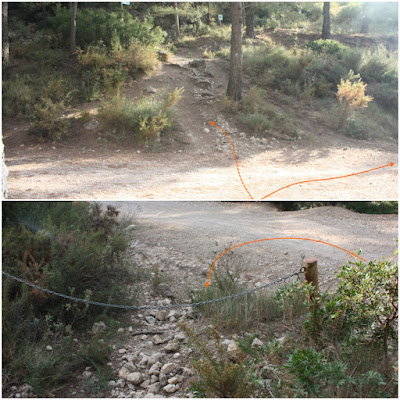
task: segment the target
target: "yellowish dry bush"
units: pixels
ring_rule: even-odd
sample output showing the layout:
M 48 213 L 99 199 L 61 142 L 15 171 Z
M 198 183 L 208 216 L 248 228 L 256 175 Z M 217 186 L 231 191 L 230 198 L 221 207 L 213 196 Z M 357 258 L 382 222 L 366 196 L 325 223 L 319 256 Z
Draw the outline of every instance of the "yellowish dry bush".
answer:
M 364 108 L 368 107 L 368 103 L 372 101 L 373 97 L 365 94 L 366 84 L 362 82 L 361 78 L 359 74 L 355 75 L 351 69 L 348 76 L 346 80 L 341 79 L 336 96 L 339 102 L 342 106 L 342 116 L 343 122 L 357 109 Z

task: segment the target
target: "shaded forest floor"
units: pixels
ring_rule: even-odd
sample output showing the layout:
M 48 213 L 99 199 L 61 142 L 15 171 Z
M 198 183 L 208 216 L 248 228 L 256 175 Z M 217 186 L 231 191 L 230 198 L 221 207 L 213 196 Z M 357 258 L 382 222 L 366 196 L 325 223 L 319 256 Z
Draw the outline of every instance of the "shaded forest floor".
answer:
M 235 148 L 243 181 L 254 199 L 259 199 L 280 188 L 295 182 L 346 175 L 382 166 L 394 162 L 395 166 L 356 176 L 327 182 L 317 182 L 293 186 L 270 197 L 269 200 L 331 200 L 335 199 L 358 200 L 397 200 L 397 140 L 378 133 L 368 140 L 358 140 L 341 135 L 333 129 L 329 120 L 321 122 L 321 111 L 329 105 L 322 102 L 295 102 L 289 106 L 281 103 L 274 92 L 268 93 L 269 101 L 279 107 L 282 113 L 295 120 L 298 133 L 296 138 L 278 134 L 261 138 L 239 123 L 235 116 L 224 113 L 218 106 L 218 101 L 226 92 L 229 67 L 228 60 L 219 58 L 206 60 L 204 65 L 191 63 L 202 56 L 204 49 L 211 49 L 213 44 L 200 37 L 194 46 L 179 49 L 175 56 L 157 72 L 128 83 L 125 92 L 128 99 L 156 92 L 164 93 L 182 86 L 185 90 L 182 99 L 176 107 L 176 125 L 174 133 L 162 138 L 161 143 L 149 148 L 138 149 L 118 143 L 104 140 L 102 129 L 88 130 L 81 125 L 76 127 L 73 137 L 61 143 L 38 143 L 36 139 L 27 135 L 29 123 L 8 119 L 3 119 L 3 137 L 6 155 L 6 163 L 9 169 L 8 197 L 23 199 L 87 199 L 180 199 L 185 200 L 250 199 L 239 179 L 230 143 L 220 130 L 210 125 L 210 121 L 215 121 L 231 138 Z M 95 120 L 99 102 L 82 105 L 78 111 L 88 111 Z M 289 37 L 282 31 L 269 36 L 278 43 L 287 41 Z M 245 79 L 244 94 L 250 89 L 250 82 Z

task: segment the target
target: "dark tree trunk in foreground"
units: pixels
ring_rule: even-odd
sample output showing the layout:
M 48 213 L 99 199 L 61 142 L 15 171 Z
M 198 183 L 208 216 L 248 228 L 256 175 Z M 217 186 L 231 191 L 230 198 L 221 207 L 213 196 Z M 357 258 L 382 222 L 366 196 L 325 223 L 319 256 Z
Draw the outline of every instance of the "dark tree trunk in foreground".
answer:
M 324 2 L 323 11 L 323 22 L 322 35 L 322 39 L 327 40 L 325 39 L 330 39 L 332 38 L 330 30 L 330 3 L 328 2 Z
M 5 71 L 8 66 L 9 62 L 9 50 L 8 29 L 8 2 L 3 2 L 2 5 L 2 63 L 3 71 Z
M 70 55 L 74 55 L 76 51 L 76 22 L 77 6 L 77 2 L 72 2 L 70 3 L 71 13 L 71 19 L 70 40 Z
M 227 96 L 236 101 L 241 100 L 242 90 L 242 23 L 243 25 L 242 16 L 242 2 L 231 2 L 232 20 L 231 51 L 230 60 L 230 72 L 227 92 Z
M 180 28 L 179 15 L 176 11 L 175 17 L 175 25 L 176 33 L 176 37 L 179 37 L 180 35 Z M 177 10 L 178 7 L 177 2 L 174 2 L 174 9 Z
M 255 36 L 254 31 L 254 19 L 255 7 L 255 3 L 248 3 L 248 6 L 246 12 L 246 38 L 249 38 L 254 39 Z

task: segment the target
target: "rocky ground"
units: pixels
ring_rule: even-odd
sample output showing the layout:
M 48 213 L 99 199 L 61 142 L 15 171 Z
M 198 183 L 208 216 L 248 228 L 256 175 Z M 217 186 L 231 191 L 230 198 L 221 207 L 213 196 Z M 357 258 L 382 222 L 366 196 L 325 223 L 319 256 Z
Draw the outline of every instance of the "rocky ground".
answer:
M 289 236 L 313 238 L 326 241 L 351 251 L 364 250 L 360 255 L 368 260 L 392 257 L 395 247 L 393 240 L 397 236 L 398 220 L 396 215 L 374 215 L 360 214 L 338 207 L 324 207 L 292 212 L 278 212 L 273 203 L 219 202 L 108 202 L 119 209 L 121 219 L 131 218 L 129 228 L 131 239 L 127 257 L 139 275 L 136 284 L 126 283 L 126 290 L 137 295 L 137 305 L 150 305 L 151 309 L 134 312 L 128 312 L 119 318 L 121 324 L 111 342 L 112 353 L 109 365 L 113 372 L 113 376 L 102 395 L 109 397 L 192 397 L 193 393 L 188 390 L 197 379 L 192 364 L 197 350 L 180 327 L 181 323 L 196 331 L 211 347 L 212 343 L 207 329 L 211 322 L 200 317 L 197 309 L 189 306 L 177 309 L 159 310 L 154 307 L 190 302 L 190 293 L 204 287 L 210 265 L 220 253 L 231 246 L 248 241 L 264 238 Z M 323 291 L 335 286 L 334 272 L 348 260 L 347 254 L 332 247 L 300 241 L 278 241 L 245 246 L 234 250 L 233 256 L 226 259 L 226 265 L 232 267 L 234 262 L 241 268 L 240 281 L 253 288 L 299 270 L 302 255 L 318 258 L 320 284 Z M 91 391 L 97 379 L 93 370 L 87 368 L 74 382 L 63 389 L 61 397 L 99 397 Z M 235 340 L 247 332 L 228 332 L 223 332 L 222 340 L 229 356 L 234 359 L 240 355 Z M 279 325 L 254 327 L 261 341 L 265 340 L 267 328 L 273 330 L 273 336 L 284 344 L 286 329 Z M 22 385 L 4 397 L 31 397 L 29 387 Z M 274 379 L 273 369 L 261 364 L 259 372 L 263 379 Z M 104 322 L 97 322 L 92 328 L 92 332 L 110 329 Z M 225 265 L 222 258 L 215 268 Z M 259 342 L 255 341 L 252 346 L 258 346 Z M 214 284 L 212 274 L 210 284 Z

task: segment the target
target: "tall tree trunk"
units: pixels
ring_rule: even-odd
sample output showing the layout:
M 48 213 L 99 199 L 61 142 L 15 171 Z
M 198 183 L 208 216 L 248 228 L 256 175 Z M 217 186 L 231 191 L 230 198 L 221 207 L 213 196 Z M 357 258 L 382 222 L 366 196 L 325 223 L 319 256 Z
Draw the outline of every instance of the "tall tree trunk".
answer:
M 76 22 L 77 6 L 77 2 L 72 2 L 70 3 L 71 13 L 71 20 L 70 41 L 70 55 L 74 55 L 76 51 Z
M 362 24 L 360 33 L 364 34 L 368 34 L 369 32 L 369 19 L 368 17 L 364 17 L 362 21 Z
M 242 18 L 242 2 L 231 2 L 232 20 L 231 48 L 230 65 L 230 71 L 227 92 L 227 96 L 236 101 L 241 100 L 242 90 L 242 63 L 243 59 L 242 54 L 242 27 L 243 23 Z
M 180 35 L 180 28 L 179 15 L 176 11 L 175 17 L 175 25 L 176 33 L 176 37 L 179 37 Z M 174 9 L 177 10 L 178 7 L 177 2 L 174 2 Z
M 255 36 L 254 31 L 254 21 L 255 7 L 255 3 L 248 3 L 248 6 L 246 12 L 246 38 L 249 38 L 254 39 Z
M 370 4 L 366 3 L 364 3 L 362 9 L 362 14 L 363 18 L 362 19 L 362 23 L 360 33 L 364 34 L 368 34 L 369 33 L 370 13 Z
M 208 2 L 208 6 L 207 21 L 207 25 L 210 25 L 210 2 Z
M 2 5 L 2 63 L 3 71 L 6 71 L 7 68 L 9 63 L 9 50 L 8 29 L 8 2 L 3 2 Z
M 322 39 L 327 40 L 325 39 L 330 39 L 332 38 L 330 30 L 330 3 L 328 2 L 324 2 L 323 11 L 323 22 L 322 35 Z

